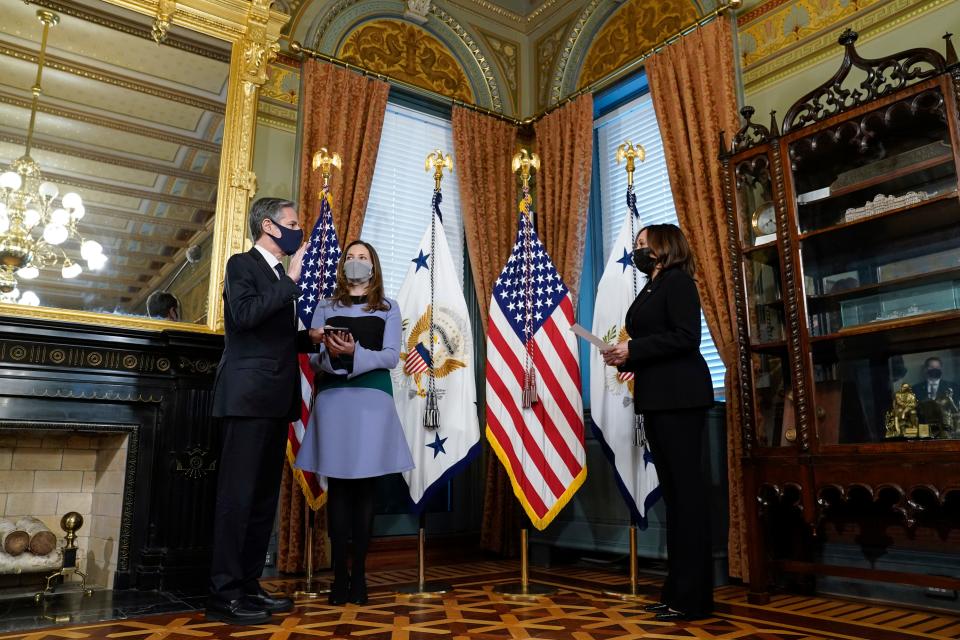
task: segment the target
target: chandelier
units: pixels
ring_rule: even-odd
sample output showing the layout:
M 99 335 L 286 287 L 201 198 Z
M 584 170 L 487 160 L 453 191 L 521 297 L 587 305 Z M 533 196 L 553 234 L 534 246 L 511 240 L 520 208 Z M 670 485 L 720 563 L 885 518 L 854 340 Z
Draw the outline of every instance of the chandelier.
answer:
M 42 38 L 35 84 L 32 88 L 33 97 L 24 155 L 17 159 L 0 176 L 0 301 L 34 305 L 41 303 L 33 291 L 20 292 L 19 283 L 37 278 L 41 269 L 61 263 L 61 276 L 66 279 L 76 278 L 83 271 L 83 267 L 69 258 L 62 247 L 69 239 L 80 243 L 80 255 L 90 270 L 100 270 L 108 260 L 98 242 L 86 239 L 78 232 L 77 223 L 86 215 L 81 197 L 75 192 L 66 193 L 57 201 L 59 190 L 55 184 L 43 180 L 39 165 L 30 156 L 33 138 L 49 29 L 59 22 L 59 15 L 46 10 L 39 10 L 36 15 L 43 25 Z

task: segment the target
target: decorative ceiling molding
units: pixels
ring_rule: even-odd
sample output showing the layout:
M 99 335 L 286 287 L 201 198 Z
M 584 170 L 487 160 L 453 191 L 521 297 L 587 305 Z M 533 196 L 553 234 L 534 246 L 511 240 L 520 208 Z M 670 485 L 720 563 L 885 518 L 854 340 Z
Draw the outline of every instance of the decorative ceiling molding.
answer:
M 193 182 L 209 184 L 217 184 L 217 176 L 209 176 L 199 172 L 186 170 L 175 166 L 144 161 L 120 155 L 95 151 L 89 148 L 77 146 L 62 142 L 52 142 L 43 138 L 33 137 L 32 148 L 75 158 L 163 175 L 180 178 Z M 5 142 L 22 146 L 26 144 L 26 136 L 0 131 L 0 142 Z
M 772 0 L 739 17 L 739 43 L 745 92 L 756 93 L 843 53 L 836 43 L 840 32 L 847 27 L 855 28 L 864 42 L 880 34 L 888 32 L 929 12 L 949 4 L 952 0 L 861 0 L 856 10 L 850 11 L 845 7 L 830 5 L 833 11 L 819 12 L 819 4 L 810 0 Z
M 225 105 L 221 102 L 174 90 L 126 75 L 111 72 L 92 66 L 68 61 L 63 58 L 47 53 L 45 60 L 45 67 L 86 79 L 100 82 L 154 97 L 221 114 L 225 113 Z M 38 57 L 31 49 L 0 40 L 0 54 L 33 64 L 37 63 Z
M 493 52 L 493 56 L 503 77 L 509 89 L 513 114 L 519 114 L 519 96 L 521 60 L 521 53 L 522 45 L 516 41 L 512 41 L 478 27 L 471 25 L 473 29 L 477 31 L 484 40 L 488 48 Z
M 473 102 L 474 97 L 468 79 L 461 65 L 442 42 L 415 24 L 394 19 L 379 19 L 361 24 L 345 38 L 336 55 L 341 60 L 464 102 Z
M 630 63 L 641 53 L 698 18 L 696 7 L 688 0 L 675 0 L 650 3 L 646 0 L 629 0 L 612 14 L 592 37 L 589 49 L 580 71 L 577 89 L 581 88 Z M 629 41 L 630 47 L 622 46 Z
M 558 53 L 563 47 L 563 41 L 574 19 L 570 17 L 550 31 L 539 38 L 534 44 L 535 66 L 535 83 L 536 89 L 535 104 L 537 112 L 546 107 L 550 99 L 550 85 L 553 71 L 560 62 L 560 57 Z
M 434 3 L 430 8 L 428 22 L 420 27 L 442 42 L 459 63 L 467 76 L 476 104 L 503 113 L 503 105 L 497 78 L 486 52 L 479 46 L 472 36 L 456 19 Z M 348 35 L 364 22 L 386 18 L 409 22 L 403 15 L 407 6 L 398 0 L 338 0 L 322 15 L 317 18 L 305 41 L 312 43 L 312 48 L 334 56 Z
M 139 124 L 135 125 L 112 118 L 101 116 L 85 111 L 53 105 L 49 102 L 41 102 L 37 109 L 38 113 L 42 113 L 83 123 L 150 138 L 183 146 L 219 153 L 220 149 L 220 144 L 181 135 L 174 134 L 164 130 Z M 31 101 L 0 90 L 0 104 L 5 104 L 29 110 L 31 105 Z
M 596 32 L 607 18 L 621 4 L 616 0 L 591 0 L 579 13 L 559 54 L 550 85 L 547 100 L 543 106 L 554 103 L 559 102 L 565 94 L 574 92 L 576 85 L 575 79 L 579 71 L 579 65 L 569 65 L 570 59 L 582 61 L 585 57 L 591 35 Z M 582 37 L 587 33 L 589 37 Z
M 151 28 L 133 21 L 124 19 L 115 15 L 79 5 L 74 2 L 62 2 L 58 0 L 29 0 L 30 4 L 57 12 L 63 16 L 70 16 L 120 32 L 152 41 Z M 223 47 L 217 47 L 186 38 L 175 34 L 168 34 L 162 45 L 226 63 L 230 62 L 230 53 L 229 48 L 225 42 Z

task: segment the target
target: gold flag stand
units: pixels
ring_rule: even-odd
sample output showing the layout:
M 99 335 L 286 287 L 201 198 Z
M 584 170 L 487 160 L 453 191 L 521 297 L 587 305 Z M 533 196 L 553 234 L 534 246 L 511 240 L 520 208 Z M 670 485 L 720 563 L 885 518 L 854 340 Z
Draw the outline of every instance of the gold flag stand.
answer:
M 304 599 L 315 599 L 330 592 L 329 584 L 322 586 L 315 581 L 313 564 L 314 554 L 314 521 L 316 513 L 313 509 L 309 508 L 305 512 L 305 538 L 306 560 L 306 575 L 303 581 L 297 583 L 293 594 L 295 598 Z
M 451 585 L 440 582 L 426 582 L 426 556 L 425 547 L 426 529 L 425 525 L 426 515 L 425 511 L 421 511 L 418 535 L 418 579 L 416 584 L 402 586 L 397 588 L 397 593 L 406 594 L 412 597 L 440 597 L 454 589 Z
M 494 587 L 494 592 L 501 594 L 510 599 L 534 599 L 540 596 L 553 595 L 558 591 L 555 587 L 539 583 L 530 583 L 529 578 L 528 539 L 528 529 L 524 527 L 521 531 L 521 578 L 519 583 L 511 583 Z
M 638 529 L 635 523 L 631 523 L 629 530 L 629 572 L 630 580 L 629 584 L 623 587 L 613 587 L 603 590 L 603 594 L 607 596 L 618 598 L 625 601 L 634 601 L 647 600 L 648 598 L 638 593 L 638 567 L 637 544 L 637 533 Z

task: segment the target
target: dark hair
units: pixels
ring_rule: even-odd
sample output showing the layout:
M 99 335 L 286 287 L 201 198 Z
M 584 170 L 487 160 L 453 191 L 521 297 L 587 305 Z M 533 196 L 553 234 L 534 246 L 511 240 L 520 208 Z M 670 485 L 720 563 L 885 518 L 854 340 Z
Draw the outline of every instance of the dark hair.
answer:
M 377 252 L 371 244 L 361 240 L 354 240 L 345 247 L 337 266 L 336 285 L 332 298 L 336 303 L 342 306 L 352 306 L 353 302 L 349 290 L 349 284 L 345 275 L 344 266 L 349 250 L 356 245 L 363 245 L 369 252 L 373 269 L 367 289 L 367 303 L 365 307 L 365 311 L 387 311 L 390 307 L 385 296 L 381 266 Z
M 695 274 L 695 265 L 692 252 L 686 239 L 679 227 L 673 224 L 656 224 L 646 226 L 640 230 L 634 240 L 635 245 L 636 240 L 643 231 L 647 231 L 647 244 L 657 256 L 662 270 L 678 267 L 693 278 Z
M 148 315 L 154 318 L 160 318 L 165 319 L 169 317 L 169 313 L 171 309 L 175 309 L 179 312 L 180 303 L 176 296 L 171 293 L 164 291 L 154 291 L 147 299 L 146 303 Z
M 929 365 L 934 361 L 939 362 L 942 368 L 942 362 L 941 358 L 936 356 L 931 356 L 933 357 L 928 357 L 924 362 L 923 367 L 924 365 L 924 369 L 929 368 Z
M 249 215 L 249 229 L 252 241 L 256 242 L 264 232 L 262 226 L 263 222 L 268 218 L 276 223 L 282 209 L 289 207 L 295 207 L 295 203 L 286 199 L 269 197 L 265 197 L 258 199 L 252 203 Z

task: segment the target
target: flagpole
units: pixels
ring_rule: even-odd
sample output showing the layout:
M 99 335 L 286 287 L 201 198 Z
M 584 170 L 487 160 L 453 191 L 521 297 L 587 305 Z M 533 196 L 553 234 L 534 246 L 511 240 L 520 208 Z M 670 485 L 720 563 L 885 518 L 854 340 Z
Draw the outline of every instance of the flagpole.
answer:
M 314 599 L 330 592 L 330 587 L 320 587 L 314 583 L 313 564 L 315 545 L 314 525 L 315 523 L 316 511 L 308 504 L 304 514 L 305 522 L 306 578 L 294 592 L 294 597 Z M 312 156 L 312 167 L 314 171 L 320 169 L 322 181 L 322 187 L 319 195 L 321 199 L 327 197 L 329 189 L 329 179 L 333 168 L 341 168 L 341 157 L 337 152 L 329 153 L 327 147 L 323 147 Z
M 437 597 L 453 590 L 452 586 L 446 583 L 426 581 L 426 552 L 425 548 L 426 530 L 426 511 L 424 507 L 419 513 L 418 544 L 418 579 L 416 584 L 398 587 L 397 592 L 416 597 Z M 432 264 L 430 270 L 429 342 L 430 349 L 427 399 L 423 421 L 423 428 L 429 431 L 436 431 L 440 429 L 439 412 L 435 385 L 436 377 L 434 367 L 434 318 L 435 270 Z M 425 161 L 425 171 L 434 170 L 435 186 L 431 214 L 431 246 L 430 257 L 432 261 L 436 254 L 437 218 L 439 214 L 439 205 L 441 198 L 441 185 L 444 168 L 453 171 L 452 157 L 448 154 L 444 154 L 439 148 L 428 155 Z
M 627 202 L 631 228 L 631 240 L 635 242 L 636 230 L 634 226 L 635 220 L 638 216 L 635 203 L 634 184 L 635 160 L 643 162 L 645 158 L 645 149 L 641 144 L 634 145 L 632 141 L 628 140 L 619 146 L 616 153 L 617 165 L 626 160 L 627 184 Z M 629 572 L 630 580 L 628 585 L 624 587 L 614 587 L 603 591 L 604 595 L 618 598 L 627 601 L 635 601 L 645 599 L 638 592 L 637 522 L 632 514 L 629 530 Z M 637 418 L 635 428 L 635 437 L 634 446 L 646 446 L 642 431 L 642 421 Z M 636 270 L 633 268 L 633 296 L 637 296 L 637 283 Z
M 533 338 L 532 321 L 532 269 L 528 261 L 532 249 L 528 232 L 526 240 L 526 248 L 524 264 L 525 288 L 525 321 L 526 361 L 524 365 L 524 375 L 521 404 L 524 410 L 530 409 L 537 400 L 535 371 L 532 361 Z M 525 526 L 521 531 L 521 578 L 519 583 L 494 586 L 494 591 L 503 595 L 509 599 L 534 599 L 539 596 L 552 595 L 558 591 L 555 587 L 539 583 L 530 583 L 529 578 L 528 530 Z M 512 168 L 515 173 L 519 173 L 522 186 L 521 210 L 528 219 L 532 217 L 529 182 L 533 171 L 540 169 L 540 159 L 536 153 L 528 153 L 527 149 L 522 149 L 512 158 Z

